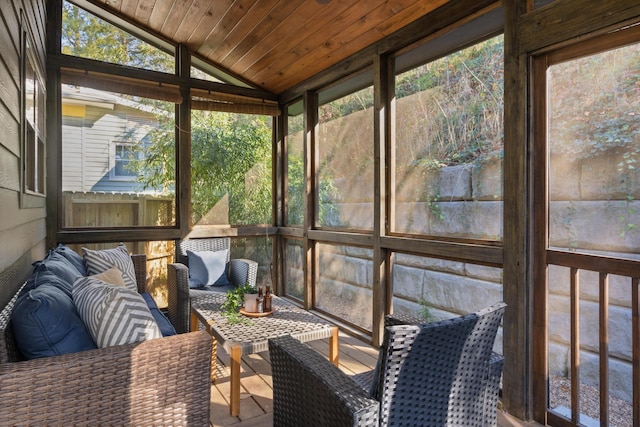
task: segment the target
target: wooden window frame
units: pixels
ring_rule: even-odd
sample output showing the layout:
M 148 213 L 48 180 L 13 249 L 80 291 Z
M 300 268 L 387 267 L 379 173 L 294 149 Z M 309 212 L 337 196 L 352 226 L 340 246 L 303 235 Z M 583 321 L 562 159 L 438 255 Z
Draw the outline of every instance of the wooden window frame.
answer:
M 21 20 L 20 47 L 21 51 L 20 78 L 21 95 L 20 100 L 21 139 L 20 208 L 41 208 L 45 206 L 46 188 L 46 118 L 45 114 L 46 92 L 43 74 L 44 67 L 38 57 L 33 34 L 26 17 L 22 15 Z M 28 77 L 33 75 L 31 109 L 28 108 L 29 86 Z M 27 114 L 32 110 L 34 114 Z
M 533 56 L 532 61 L 533 112 L 532 125 L 534 130 L 533 159 L 533 211 L 535 264 L 533 281 L 536 285 L 533 297 L 533 371 L 532 384 L 533 420 L 550 425 L 575 426 L 582 425 L 580 386 L 580 284 L 579 275 L 581 271 L 599 273 L 599 361 L 600 405 L 600 421 L 602 425 L 609 425 L 609 369 L 608 365 L 609 349 L 609 275 L 627 276 L 630 284 L 632 322 L 632 342 L 633 426 L 640 425 L 640 350 L 638 334 L 640 330 L 640 311 L 638 261 L 590 253 L 557 249 L 549 246 L 549 177 L 547 129 L 548 117 L 547 101 L 548 71 L 549 67 L 568 61 L 599 54 L 620 47 L 640 43 L 640 31 L 637 25 L 590 37 L 587 41 L 583 38 Z M 571 413 L 567 416 L 549 407 L 549 296 L 548 269 L 551 265 L 569 269 L 570 309 L 570 352 L 569 357 Z

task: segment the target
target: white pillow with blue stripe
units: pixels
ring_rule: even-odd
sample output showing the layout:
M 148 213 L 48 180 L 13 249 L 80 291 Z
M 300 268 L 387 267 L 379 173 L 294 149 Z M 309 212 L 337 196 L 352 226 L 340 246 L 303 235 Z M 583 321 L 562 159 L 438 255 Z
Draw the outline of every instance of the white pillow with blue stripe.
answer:
M 91 277 L 80 277 L 74 283 L 72 290 L 73 301 L 81 318 L 96 344 L 100 348 L 132 343 L 162 337 L 162 334 L 144 299 L 139 293 L 128 288 L 110 284 Z

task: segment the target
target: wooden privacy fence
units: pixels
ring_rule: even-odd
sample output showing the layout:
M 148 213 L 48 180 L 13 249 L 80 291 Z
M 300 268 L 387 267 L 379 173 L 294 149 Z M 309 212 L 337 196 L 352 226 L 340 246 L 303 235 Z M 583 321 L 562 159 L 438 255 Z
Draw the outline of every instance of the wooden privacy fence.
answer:
M 169 226 L 175 224 L 175 200 L 173 196 L 161 196 L 149 194 L 132 193 L 70 192 L 63 192 L 62 201 L 64 205 L 65 219 L 64 223 L 66 228 L 105 227 L 159 226 Z
M 63 192 L 63 198 L 65 217 L 65 227 L 71 228 L 102 227 L 168 226 L 175 224 L 174 197 L 135 193 Z M 151 242 L 124 242 L 131 253 L 144 253 L 147 257 L 147 266 L 149 282 L 147 286 L 157 302 L 161 306 L 166 305 L 167 298 L 166 279 L 166 264 L 173 261 L 174 255 L 174 241 L 153 241 Z M 114 243 L 103 243 L 99 244 L 86 244 L 68 245 L 82 255 L 82 247 L 86 246 L 95 249 L 104 249 L 114 247 Z

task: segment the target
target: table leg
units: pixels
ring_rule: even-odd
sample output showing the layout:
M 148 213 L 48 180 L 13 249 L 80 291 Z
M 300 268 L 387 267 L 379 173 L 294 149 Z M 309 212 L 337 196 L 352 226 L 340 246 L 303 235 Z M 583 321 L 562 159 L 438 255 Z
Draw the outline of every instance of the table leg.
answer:
M 215 384 L 216 378 L 217 356 L 217 341 L 213 336 L 212 339 L 212 350 L 211 371 L 211 382 Z
M 192 332 L 197 331 L 199 330 L 198 323 L 198 318 L 193 310 L 191 310 L 190 316 L 191 314 L 190 323 L 190 328 Z
M 240 411 L 240 368 L 242 352 L 242 348 L 239 346 L 233 346 L 230 351 L 231 365 L 230 390 L 230 412 L 231 416 L 238 416 Z
M 213 335 L 211 331 L 211 322 L 205 325 L 207 331 L 211 337 L 212 341 L 211 371 L 211 380 L 213 384 L 216 379 L 217 352 L 217 341 Z M 191 332 L 195 332 L 199 331 L 199 319 L 196 313 L 192 308 L 190 315 L 190 326 Z
M 332 335 L 329 340 L 329 359 L 335 366 L 339 367 L 339 331 L 338 327 L 333 327 Z

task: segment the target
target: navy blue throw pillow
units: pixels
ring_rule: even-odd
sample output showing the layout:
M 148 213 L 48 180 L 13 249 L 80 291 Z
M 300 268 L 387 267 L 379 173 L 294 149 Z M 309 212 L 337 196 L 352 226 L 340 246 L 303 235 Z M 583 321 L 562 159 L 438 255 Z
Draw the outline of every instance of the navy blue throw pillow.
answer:
M 33 359 L 54 356 L 97 348 L 79 315 L 72 299 L 56 286 L 44 283 L 36 288 L 22 294 L 17 300 L 11 314 L 11 321 L 17 345 L 23 356 L 27 359 Z
M 61 255 L 55 252 L 50 252 L 44 260 L 34 263 L 35 267 L 33 272 L 45 271 L 45 270 L 50 272 L 71 285 L 74 283 L 77 278 L 83 276 L 74 266 L 74 265 Z
M 60 244 L 52 251 L 62 256 L 74 266 L 82 276 L 87 276 L 88 274 L 82 257 L 77 253 L 70 248 L 62 244 Z
M 23 294 L 35 289 L 44 284 L 53 286 L 63 291 L 70 299 L 72 295 L 72 283 L 70 283 L 66 280 L 60 277 L 54 272 L 43 267 L 36 266 L 32 274 L 27 281 L 21 292 L 20 297 Z

